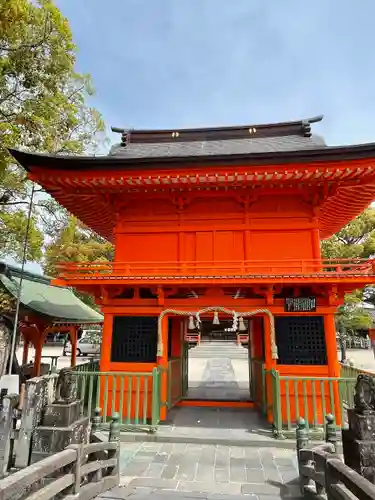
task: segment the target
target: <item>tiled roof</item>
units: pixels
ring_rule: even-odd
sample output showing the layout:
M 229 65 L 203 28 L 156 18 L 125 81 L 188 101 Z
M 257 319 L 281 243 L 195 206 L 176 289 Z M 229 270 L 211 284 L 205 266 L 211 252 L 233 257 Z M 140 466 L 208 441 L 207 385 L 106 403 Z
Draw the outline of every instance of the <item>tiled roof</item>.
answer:
M 22 305 L 27 308 L 38 313 L 53 318 L 54 322 L 67 323 L 101 323 L 104 317 L 84 303 L 75 295 L 71 289 L 52 285 L 51 278 L 40 276 L 30 272 L 24 271 L 20 300 Z M 21 270 L 15 267 L 0 262 L 0 289 L 4 289 L 13 297 L 17 298 L 20 284 Z
M 283 136 L 263 137 L 251 137 L 238 139 L 205 140 L 168 142 L 142 143 L 129 141 L 126 145 L 122 143 L 113 146 L 110 152 L 111 156 L 119 158 L 138 158 L 187 157 L 212 156 L 261 153 L 284 152 L 312 149 L 320 149 L 325 146 L 324 140 L 319 136 L 313 135 L 310 137 L 305 137 L 301 135 L 287 135 Z
M 310 119 L 291 122 L 286 122 L 270 124 L 250 125 L 230 127 L 223 127 L 169 130 L 129 130 L 112 128 L 113 131 L 122 134 L 121 144 L 114 145 L 110 152 L 110 156 L 124 159 L 163 158 L 182 158 L 241 155 L 247 155 L 264 153 L 290 152 L 295 151 L 324 148 L 325 144 L 322 138 L 311 134 L 311 124 L 320 121 L 323 117 L 319 116 Z

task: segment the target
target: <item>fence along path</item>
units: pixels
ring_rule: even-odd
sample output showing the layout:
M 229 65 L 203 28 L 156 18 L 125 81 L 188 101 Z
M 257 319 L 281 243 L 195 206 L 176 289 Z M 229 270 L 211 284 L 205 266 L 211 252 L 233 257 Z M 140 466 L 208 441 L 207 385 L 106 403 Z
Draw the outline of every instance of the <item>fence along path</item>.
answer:
M 120 444 L 118 440 L 114 442 L 97 442 L 84 445 L 72 445 L 60 452 L 23 469 L 5 478 L 0 481 L 0 500 L 51 500 L 57 495 L 61 498 L 74 498 L 74 500 L 89 500 L 109 489 L 119 485 L 119 454 Z
M 333 500 L 375 500 L 375 486 L 363 477 L 343 463 L 341 459 L 335 452 L 335 446 L 331 442 L 311 449 L 300 449 L 298 453 L 298 458 L 301 489 L 302 493 L 306 499 Z

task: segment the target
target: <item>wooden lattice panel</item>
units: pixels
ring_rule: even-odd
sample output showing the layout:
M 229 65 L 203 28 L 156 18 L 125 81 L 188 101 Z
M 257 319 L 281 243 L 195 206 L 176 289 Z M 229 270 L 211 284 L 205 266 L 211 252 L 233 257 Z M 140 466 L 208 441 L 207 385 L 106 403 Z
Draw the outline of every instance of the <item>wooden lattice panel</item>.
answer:
M 143 317 L 115 316 L 113 322 L 113 327 L 111 353 L 111 362 L 118 362 L 155 363 L 157 350 L 157 317 Z
M 286 316 L 275 318 L 276 340 L 279 354 L 278 364 L 287 365 L 327 365 L 326 348 L 323 317 L 319 316 Z

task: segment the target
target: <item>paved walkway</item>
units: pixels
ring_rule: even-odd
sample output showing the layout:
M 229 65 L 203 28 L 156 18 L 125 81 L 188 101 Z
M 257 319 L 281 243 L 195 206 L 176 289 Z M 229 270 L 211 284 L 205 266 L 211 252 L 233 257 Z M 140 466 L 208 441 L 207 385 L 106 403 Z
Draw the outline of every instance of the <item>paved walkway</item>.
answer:
M 255 408 L 247 408 L 183 407 L 176 407 L 169 412 L 168 419 L 165 423 L 160 425 L 156 436 L 159 442 L 182 442 L 187 443 L 196 442 L 206 444 L 218 444 L 252 446 L 267 446 L 276 447 L 271 427 Z M 285 442 L 278 442 L 288 447 Z
M 294 499 L 300 498 L 295 451 L 272 448 L 260 449 L 250 447 L 169 443 L 122 443 L 120 460 L 121 474 L 121 486 L 102 495 L 108 499 L 153 499 L 182 498 L 233 499 L 251 496 L 260 500 L 271 500 L 283 498 Z
M 347 358 L 351 360 L 356 368 L 359 368 L 370 371 L 375 372 L 375 359 L 373 354 L 372 349 L 347 349 Z M 339 360 L 341 356 L 339 352 Z
M 234 342 L 213 342 L 202 343 L 201 345 L 189 350 L 189 383 L 187 399 L 204 400 L 225 400 L 246 401 L 250 399 L 249 380 L 249 372 L 248 351 L 241 346 L 237 346 Z
M 174 408 L 169 414 L 167 422 L 159 427 L 157 435 L 140 436 L 129 433 L 121 437 L 130 441 L 121 443 L 121 486 L 100 496 L 109 500 L 118 500 L 126 498 L 133 500 L 186 499 L 196 498 L 224 500 L 250 497 L 255 500 L 300 499 L 295 450 L 279 448 L 288 444 L 274 441 L 270 427 L 262 419 L 256 410 L 244 409 L 194 407 L 190 408 Z M 249 376 L 247 351 L 233 343 L 213 343 L 192 349 L 189 353 L 189 397 L 196 399 L 249 399 Z M 161 441 L 155 442 L 147 441 L 156 438 Z M 134 439 L 142 439 L 137 443 Z

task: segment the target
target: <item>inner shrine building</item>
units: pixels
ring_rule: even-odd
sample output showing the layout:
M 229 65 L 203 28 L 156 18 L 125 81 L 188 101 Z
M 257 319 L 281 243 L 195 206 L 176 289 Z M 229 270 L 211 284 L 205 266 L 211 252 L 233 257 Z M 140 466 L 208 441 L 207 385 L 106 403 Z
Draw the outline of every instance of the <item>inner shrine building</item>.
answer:
M 347 293 L 374 282 L 375 268 L 372 260 L 325 260 L 321 258 L 320 241 L 334 234 L 364 210 L 375 198 L 375 144 L 332 147 L 310 129 L 322 116 L 311 119 L 282 123 L 213 128 L 161 130 L 113 130 L 121 134 L 121 143 L 113 147 L 107 156 L 57 156 L 11 151 L 15 159 L 27 170 L 29 178 L 40 185 L 67 210 L 100 235 L 114 244 L 114 261 L 109 263 L 80 263 L 63 265 L 56 283 L 77 288 L 94 296 L 104 315 L 103 339 L 100 370 L 104 372 L 150 372 L 156 367 L 166 368 L 175 359 L 172 377 L 162 375 L 161 400 L 166 401 L 172 381 L 177 382 L 173 400 L 176 404 L 186 396 L 187 359 L 186 338 L 188 332 L 196 333 L 201 321 L 234 321 L 234 330 L 249 335 L 250 390 L 249 399 L 257 404 L 272 398 L 271 389 L 260 381 L 258 367 L 281 376 L 340 377 L 336 341 L 335 312 Z M 297 412 L 281 402 L 282 412 Z M 162 405 L 161 419 L 166 419 L 167 407 Z M 286 396 L 281 387 L 281 399 Z

